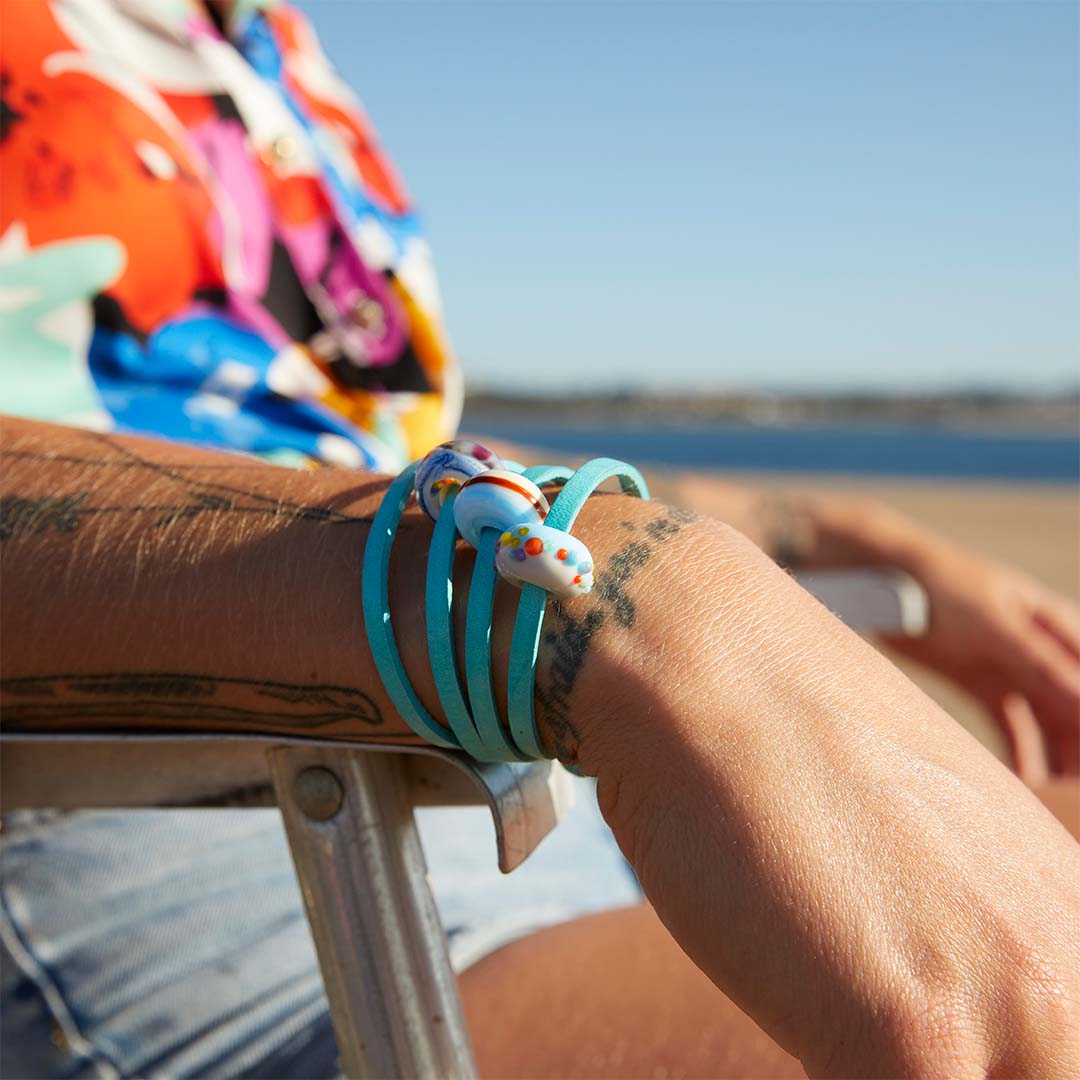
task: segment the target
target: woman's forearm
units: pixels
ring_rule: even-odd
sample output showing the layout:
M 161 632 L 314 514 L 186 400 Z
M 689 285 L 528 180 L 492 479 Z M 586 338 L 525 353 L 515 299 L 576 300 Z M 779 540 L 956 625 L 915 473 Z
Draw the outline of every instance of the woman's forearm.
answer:
M 384 742 L 417 741 L 387 700 L 367 645 L 361 611 L 361 567 L 369 526 L 390 478 L 329 469 L 294 471 L 231 455 L 160 441 L 103 434 L 6 418 L 0 424 L 0 539 L 3 567 L 0 614 L 3 643 L 3 714 L 8 730 L 168 730 L 259 731 Z M 442 721 L 427 655 L 423 596 L 430 522 L 416 509 L 407 512 L 395 540 L 390 583 L 391 610 L 402 660 L 425 707 Z M 577 529 L 593 546 L 601 593 L 622 613 L 619 589 L 632 570 L 619 555 L 631 530 L 663 516 L 664 510 L 614 496 L 589 500 Z M 537 712 L 542 736 L 548 744 L 572 753 L 571 703 L 589 646 L 578 633 L 572 657 L 563 638 L 543 643 L 555 675 Z M 499 583 L 491 644 L 497 695 L 504 699 L 509 645 L 517 591 Z M 461 543 L 455 572 L 458 649 L 474 553 Z M 607 560 L 621 558 L 605 579 Z
M 384 484 L 379 478 L 326 471 L 294 472 L 240 458 L 156 441 L 124 438 L 5 418 L 2 425 L 3 579 L 2 602 L 4 719 L 9 730 L 167 728 L 176 730 L 269 731 L 379 740 L 407 736 L 379 689 L 364 643 L 359 611 L 359 563 L 370 519 Z
M 739 535 L 703 521 L 688 528 L 626 591 L 638 607 L 633 630 L 610 639 L 603 658 L 613 669 L 605 700 L 579 701 L 580 759 L 599 778 L 601 806 L 662 920 L 698 965 L 814 1073 L 833 1075 L 1067 1075 L 1078 1069 L 1080 943 L 1076 935 L 1080 848 L 1021 783 L 876 652 L 851 633 Z
M 537 717 L 545 744 L 597 777 L 604 811 L 662 919 L 694 961 L 810 1069 L 829 1074 L 1076 1074 L 1077 999 L 1077 846 L 1027 791 L 902 677 L 733 530 L 635 499 L 614 496 L 589 500 L 575 530 L 591 547 L 597 569 L 593 594 L 548 610 L 537 671 Z M 359 601 L 363 542 L 387 479 L 334 471 L 295 472 L 166 444 L 5 420 L 2 426 L 3 589 L 0 595 L 5 725 L 20 728 L 129 729 L 151 723 L 170 730 L 253 731 L 403 741 L 410 736 L 383 693 L 365 642 Z M 414 511 L 403 522 L 391 568 L 391 606 L 405 664 L 424 703 L 438 715 L 423 633 L 423 572 L 431 524 Z M 499 586 L 492 639 L 502 698 L 515 592 Z M 462 548 L 458 579 L 464 589 L 472 554 Z

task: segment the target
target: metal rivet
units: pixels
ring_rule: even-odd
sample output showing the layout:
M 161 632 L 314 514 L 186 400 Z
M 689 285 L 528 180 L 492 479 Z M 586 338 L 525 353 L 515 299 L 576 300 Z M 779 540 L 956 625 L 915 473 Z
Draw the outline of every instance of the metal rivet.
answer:
M 293 785 L 293 794 L 298 808 L 306 816 L 314 820 L 323 821 L 330 819 L 339 811 L 344 800 L 344 791 L 338 777 L 327 768 L 314 766 L 304 769 L 296 775 Z

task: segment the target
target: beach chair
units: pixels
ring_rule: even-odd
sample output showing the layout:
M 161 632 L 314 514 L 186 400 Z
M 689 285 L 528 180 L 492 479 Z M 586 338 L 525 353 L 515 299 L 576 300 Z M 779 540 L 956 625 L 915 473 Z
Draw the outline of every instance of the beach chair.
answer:
M 282 814 L 322 973 L 344 1073 L 347 1077 L 467 1078 L 476 1072 L 444 934 L 427 879 L 426 866 L 412 812 L 417 806 L 487 804 L 493 816 L 499 868 L 507 874 L 520 865 L 563 816 L 572 801 L 569 777 L 558 763 L 476 764 L 463 755 L 426 747 L 394 748 L 272 737 L 133 735 L 23 735 L 0 732 L 0 810 L 277 805 Z M 889 571 L 852 571 L 799 577 L 815 595 L 861 632 L 919 633 L 926 624 L 926 597 L 914 580 Z

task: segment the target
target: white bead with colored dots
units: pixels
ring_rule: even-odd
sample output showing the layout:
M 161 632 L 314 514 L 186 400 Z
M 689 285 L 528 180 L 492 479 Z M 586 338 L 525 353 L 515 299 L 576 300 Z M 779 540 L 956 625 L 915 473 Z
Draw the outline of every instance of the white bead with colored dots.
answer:
M 515 526 L 505 531 L 497 542 L 496 567 L 501 577 L 515 584 L 533 584 L 545 589 L 556 599 L 564 600 L 590 592 L 593 585 L 593 560 L 586 545 L 568 533 L 540 524 Z
M 505 580 L 516 585 L 533 584 L 547 591 L 553 599 L 565 600 L 590 592 L 593 586 L 592 559 L 587 547 L 568 533 L 542 524 L 549 510 L 548 501 L 537 485 L 519 473 L 503 468 L 499 457 L 482 445 L 462 439 L 436 446 L 418 465 L 414 486 L 419 505 L 433 521 L 437 519 L 450 492 L 457 492 L 453 506 L 454 526 L 473 547 L 478 547 L 484 528 L 496 529 L 501 533 L 496 546 L 496 570 Z
M 547 500 L 536 484 L 515 472 L 497 468 L 481 472 L 467 480 L 460 488 L 453 505 L 455 524 L 462 535 L 473 547 L 478 547 L 483 528 L 493 528 L 502 533 L 517 526 L 540 525 L 550 509 Z

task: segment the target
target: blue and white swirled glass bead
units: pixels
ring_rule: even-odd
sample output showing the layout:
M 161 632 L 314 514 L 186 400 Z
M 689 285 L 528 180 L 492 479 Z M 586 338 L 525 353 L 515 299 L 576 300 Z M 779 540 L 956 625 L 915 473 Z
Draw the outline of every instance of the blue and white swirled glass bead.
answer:
M 428 453 L 418 467 L 415 479 L 415 490 L 418 504 L 428 517 L 435 522 L 449 491 L 458 489 L 470 478 L 488 470 L 501 467 L 502 462 L 494 452 L 481 444 L 468 440 L 455 440 L 440 445 Z

